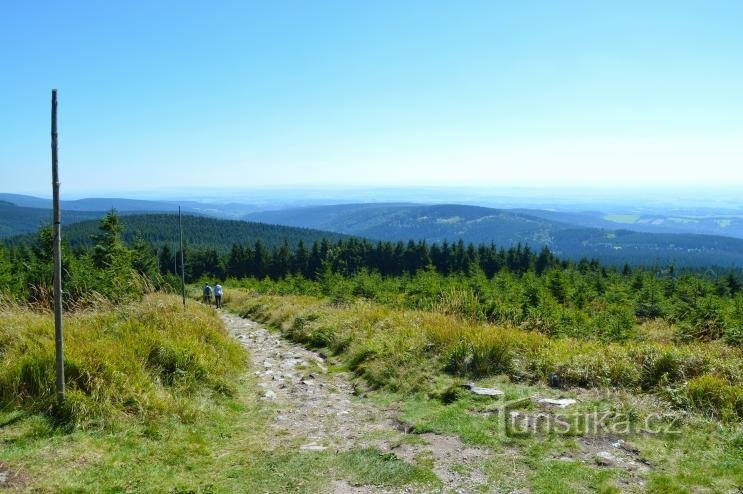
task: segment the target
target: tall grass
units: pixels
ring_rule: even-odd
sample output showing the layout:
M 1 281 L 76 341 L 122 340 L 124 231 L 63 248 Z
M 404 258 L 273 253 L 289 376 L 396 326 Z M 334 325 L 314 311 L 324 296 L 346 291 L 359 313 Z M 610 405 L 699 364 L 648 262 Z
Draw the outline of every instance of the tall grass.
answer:
M 349 277 L 325 272 L 315 281 L 292 275 L 278 280 L 249 278 L 227 281 L 229 286 L 271 295 L 307 295 L 328 298 L 337 302 L 351 302 L 357 298 L 365 298 L 395 309 L 431 311 L 456 316 L 466 320 L 503 326 L 510 325 L 538 332 L 551 337 L 573 337 L 578 339 L 622 342 L 647 339 L 649 335 L 641 330 L 648 324 L 664 324 L 673 330 L 673 339 L 682 342 L 722 340 L 730 345 L 740 346 L 743 341 L 743 291 L 730 289 L 730 279 L 708 280 L 698 276 L 660 277 L 648 272 L 639 272 L 634 276 L 571 269 L 553 270 L 541 275 L 531 272 L 518 276 L 503 270 L 490 278 L 477 271 L 467 274 L 445 276 L 431 271 L 422 271 L 413 276 L 383 276 L 378 273 L 361 272 Z
M 439 372 L 475 378 L 503 374 L 517 381 L 546 381 L 555 376 L 562 386 L 623 388 L 639 392 L 652 392 L 668 398 L 677 405 L 715 416 L 734 420 L 743 416 L 743 350 L 718 342 L 678 344 L 648 341 L 608 342 L 567 337 L 555 338 L 509 325 L 491 325 L 431 311 L 403 311 L 360 299 L 342 304 L 310 297 L 255 295 L 232 291 L 230 304 L 244 315 L 273 324 L 294 340 L 318 347 L 326 347 L 345 356 L 351 368 L 375 386 L 405 391 L 427 390 L 433 386 Z
M 106 427 L 133 416 L 148 419 L 175 417 L 181 420 L 193 420 L 199 415 L 199 396 L 231 393 L 234 377 L 245 364 L 243 350 L 228 336 L 219 320 L 210 309 L 194 304 L 183 310 L 178 297 L 150 293 L 142 301 L 113 308 L 83 311 L 68 315 L 65 319 L 65 371 L 67 399 L 63 408 L 56 408 L 54 397 L 54 333 L 51 313 L 32 311 L 7 302 L 0 307 L 0 406 L 50 414 L 65 424 L 75 427 Z

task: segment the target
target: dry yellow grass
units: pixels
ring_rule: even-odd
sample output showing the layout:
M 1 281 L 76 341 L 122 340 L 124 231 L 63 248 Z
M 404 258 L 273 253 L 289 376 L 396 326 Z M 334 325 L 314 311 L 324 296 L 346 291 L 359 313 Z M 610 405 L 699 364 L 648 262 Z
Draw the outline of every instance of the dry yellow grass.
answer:
M 278 327 L 292 339 L 347 355 L 350 367 L 374 385 L 397 390 L 424 389 L 435 382 L 437 374 L 444 369 L 452 374 L 475 377 L 503 374 L 520 381 L 546 381 L 553 375 L 565 386 L 623 388 L 639 392 L 655 392 L 672 398 L 676 405 L 733 420 L 743 416 L 743 350 L 719 342 L 684 344 L 656 341 L 613 343 L 572 338 L 552 338 L 539 333 L 510 326 L 495 326 L 468 321 L 449 315 L 426 311 L 404 311 L 361 300 L 345 304 L 336 304 L 311 297 L 259 295 L 232 290 L 230 304 L 243 314 Z
M 192 419 L 198 407 L 197 395 L 205 393 L 231 393 L 232 378 L 245 362 L 242 350 L 228 335 L 211 310 L 198 304 L 191 304 L 184 310 L 178 297 L 159 294 L 149 294 L 142 301 L 115 308 L 83 311 L 65 315 L 65 368 L 67 392 L 66 404 L 61 410 L 54 407 L 54 334 L 51 314 L 6 304 L 0 311 L 0 404 L 6 408 L 20 408 L 28 411 L 49 413 L 64 423 L 79 427 L 106 426 L 128 416 L 154 417 L 175 415 L 184 420 Z

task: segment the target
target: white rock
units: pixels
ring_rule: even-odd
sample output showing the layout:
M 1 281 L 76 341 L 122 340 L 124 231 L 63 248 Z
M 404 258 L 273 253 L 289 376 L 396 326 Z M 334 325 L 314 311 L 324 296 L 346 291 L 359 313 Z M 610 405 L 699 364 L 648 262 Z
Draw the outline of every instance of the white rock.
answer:
M 307 451 L 323 451 L 327 449 L 327 447 L 320 445 L 316 444 L 317 443 L 311 443 L 300 446 L 300 450 Z
M 468 383 L 463 386 L 473 393 L 478 395 L 491 396 L 500 396 L 504 394 L 504 392 L 500 390 L 493 388 L 478 387 L 473 383 Z
M 272 400 L 276 399 L 276 393 L 272 390 L 266 390 L 264 393 L 263 398 L 268 400 Z
M 612 466 L 616 463 L 617 459 L 610 453 L 606 451 L 602 451 L 597 453 L 595 459 L 596 463 L 601 466 Z
M 578 402 L 574 399 L 569 399 L 567 398 L 559 399 L 543 398 L 538 400 L 538 403 L 549 406 L 555 406 L 561 408 L 565 408 L 572 405 L 576 404 Z

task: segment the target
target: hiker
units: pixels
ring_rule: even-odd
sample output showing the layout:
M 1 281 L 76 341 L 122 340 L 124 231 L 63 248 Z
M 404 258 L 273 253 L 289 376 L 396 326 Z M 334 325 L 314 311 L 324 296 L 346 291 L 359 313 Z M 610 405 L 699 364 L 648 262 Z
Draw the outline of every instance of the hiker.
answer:
M 217 308 L 221 308 L 222 306 L 222 300 L 223 290 L 222 286 L 218 283 L 216 283 L 214 288 L 215 300 L 215 304 Z
M 204 285 L 203 292 L 203 302 L 208 304 L 211 305 L 212 290 L 211 286 L 208 283 Z

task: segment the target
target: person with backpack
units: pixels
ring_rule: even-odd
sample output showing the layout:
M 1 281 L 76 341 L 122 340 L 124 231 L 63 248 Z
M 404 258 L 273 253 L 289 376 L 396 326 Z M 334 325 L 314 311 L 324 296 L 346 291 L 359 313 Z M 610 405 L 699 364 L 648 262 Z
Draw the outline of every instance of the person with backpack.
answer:
M 222 302 L 223 290 L 222 286 L 218 283 L 216 283 L 214 288 L 215 300 L 215 304 L 217 308 L 221 308 L 222 306 Z
M 203 297 L 202 301 L 207 304 L 211 306 L 212 289 L 210 285 L 208 283 L 204 285 L 203 292 Z

